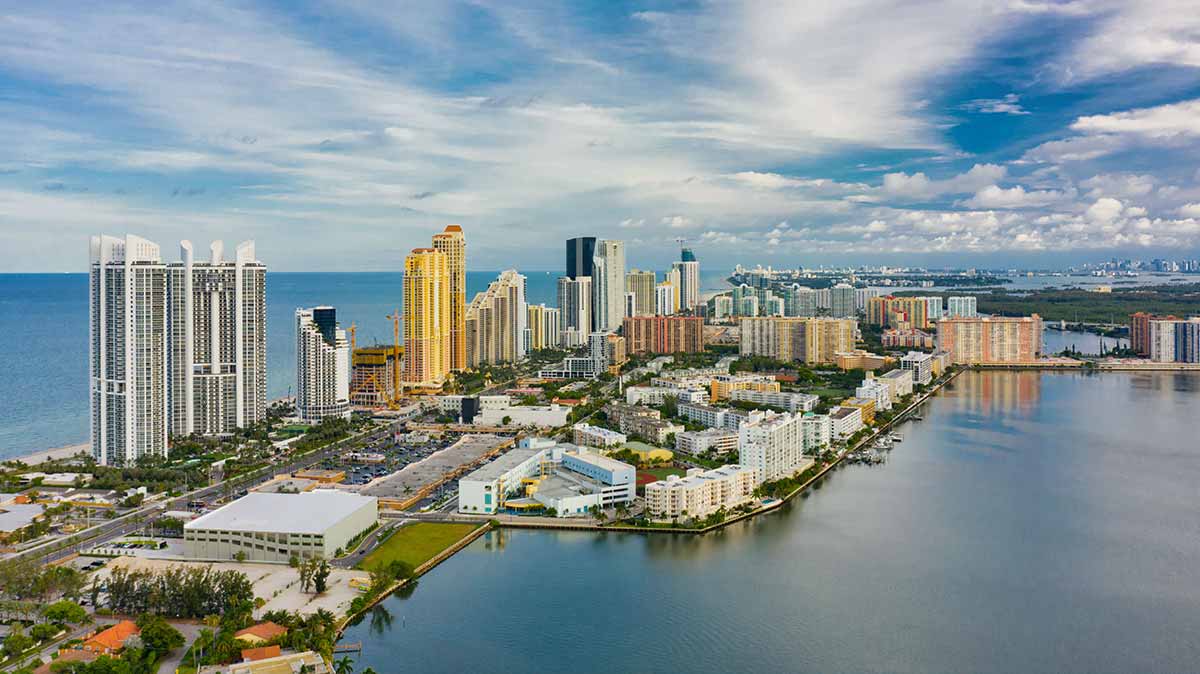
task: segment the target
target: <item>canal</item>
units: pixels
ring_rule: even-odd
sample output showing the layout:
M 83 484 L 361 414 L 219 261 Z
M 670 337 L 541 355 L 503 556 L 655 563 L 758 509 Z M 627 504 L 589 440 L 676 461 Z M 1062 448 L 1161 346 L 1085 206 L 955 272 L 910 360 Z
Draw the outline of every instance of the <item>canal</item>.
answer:
M 903 438 L 884 465 L 843 467 L 812 492 L 775 513 L 703 537 L 502 530 L 491 532 L 425 576 L 409 594 L 391 597 L 344 636 L 365 646 L 357 666 L 380 672 L 879 671 L 1194 671 L 1200 656 L 1200 470 L 1200 376 L 1174 373 L 984 372 L 963 374 L 924 407 L 924 420 L 900 427 Z

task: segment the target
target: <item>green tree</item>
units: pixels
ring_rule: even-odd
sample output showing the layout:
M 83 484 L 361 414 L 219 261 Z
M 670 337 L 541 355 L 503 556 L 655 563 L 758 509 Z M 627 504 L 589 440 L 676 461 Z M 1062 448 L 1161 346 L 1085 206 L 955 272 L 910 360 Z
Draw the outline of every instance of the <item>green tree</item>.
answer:
M 5 640 L 3 647 L 4 652 L 7 656 L 12 657 L 22 653 L 35 645 L 35 639 L 25 634 L 23 629 L 17 625 Z
M 186 639 L 179 631 L 160 616 L 145 614 L 137 618 L 137 624 L 140 630 L 140 635 L 144 648 L 154 654 L 156 660 L 166 655 L 171 651 L 184 645 Z
M 335 674 L 353 674 L 354 668 L 353 660 L 348 656 L 343 656 L 334 663 L 334 670 Z
M 327 581 L 331 571 L 330 565 L 326 560 L 322 559 L 314 574 L 313 579 L 314 587 L 316 594 L 323 594 L 327 589 Z
M 76 603 L 68 600 L 63 600 L 49 605 L 43 610 L 43 614 L 46 619 L 52 622 L 61 623 L 69 623 L 78 624 L 87 621 L 88 617 L 88 613 L 83 607 Z
M 30 629 L 30 636 L 35 640 L 39 642 L 43 642 L 52 638 L 60 632 L 62 628 L 50 623 L 41 623 L 33 625 Z

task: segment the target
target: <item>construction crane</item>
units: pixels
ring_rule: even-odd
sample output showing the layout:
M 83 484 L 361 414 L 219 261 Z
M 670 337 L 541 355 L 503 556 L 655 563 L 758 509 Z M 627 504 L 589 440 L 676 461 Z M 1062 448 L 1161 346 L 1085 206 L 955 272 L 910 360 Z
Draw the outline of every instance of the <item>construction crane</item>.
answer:
M 348 330 L 350 337 L 351 355 L 353 355 L 356 349 L 356 324 L 352 322 Z
M 399 364 L 400 350 L 400 324 L 401 316 L 397 307 L 393 313 L 385 318 L 393 321 L 394 332 L 393 369 L 393 394 L 389 406 L 394 408 L 399 406 L 400 396 L 400 369 Z

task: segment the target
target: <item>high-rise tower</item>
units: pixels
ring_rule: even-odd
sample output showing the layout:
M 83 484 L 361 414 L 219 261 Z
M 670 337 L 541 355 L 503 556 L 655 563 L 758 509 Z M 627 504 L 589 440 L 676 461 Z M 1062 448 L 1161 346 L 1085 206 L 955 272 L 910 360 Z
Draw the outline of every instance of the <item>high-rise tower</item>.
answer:
M 133 235 L 120 238 L 105 235 L 90 237 L 89 352 L 89 385 L 92 452 L 98 464 L 105 465 L 131 465 L 144 456 L 166 457 L 168 424 L 167 395 L 167 272 L 157 244 Z
M 450 369 L 451 326 L 450 321 L 450 279 L 446 254 L 433 248 L 416 248 L 405 259 L 403 291 L 404 352 L 404 367 L 402 379 L 405 385 L 432 389 L 441 387 Z
M 597 244 L 593 261 L 593 330 L 603 332 L 615 332 L 620 329 L 624 317 L 625 299 L 625 255 L 624 242 L 616 240 L 601 240 Z
M 460 225 L 452 224 L 446 226 L 445 231 L 433 236 L 433 248 L 445 254 L 449 285 L 449 314 L 450 338 L 449 369 L 455 371 L 465 369 L 467 365 L 465 324 L 466 310 L 465 257 L 465 239 Z
M 298 416 L 305 422 L 316 423 L 327 417 L 349 418 L 351 414 L 350 385 L 350 350 L 345 331 L 337 327 L 336 311 L 333 307 L 324 306 L 296 310 L 297 365 L 296 410 Z
M 700 303 L 700 283 L 699 264 L 690 248 L 682 248 L 681 253 L 681 261 L 673 263 L 673 269 L 678 271 L 679 275 L 680 308 L 685 311 L 691 310 Z
M 581 276 L 593 277 L 593 260 L 596 242 L 596 237 L 576 237 L 566 241 L 566 276 L 571 279 L 575 279 Z
M 255 259 L 255 248 L 252 240 L 238 244 L 233 261 L 223 260 L 223 242 L 211 243 L 209 259 L 196 261 L 191 241 L 180 242 L 181 262 L 168 264 L 168 427 L 169 436 L 229 434 L 265 419 L 267 403 L 266 376 L 266 341 L 265 266 Z

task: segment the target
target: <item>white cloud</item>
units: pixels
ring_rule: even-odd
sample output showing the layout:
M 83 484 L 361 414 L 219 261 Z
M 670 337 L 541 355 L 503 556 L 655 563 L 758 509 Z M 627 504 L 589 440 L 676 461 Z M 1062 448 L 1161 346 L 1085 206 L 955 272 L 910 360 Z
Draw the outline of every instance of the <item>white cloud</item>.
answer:
M 1187 218 L 1200 218 L 1200 203 L 1189 203 L 1182 206 L 1178 209 L 1179 214 Z
M 645 221 L 644 219 L 623 219 L 618 225 L 619 228 L 626 229 L 639 228 L 644 225 Z
M 945 194 L 956 194 L 973 192 L 1002 179 L 1008 174 L 1004 166 L 993 164 L 976 164 L 968 172 L 943 180 L 931 180 L 922 171 L 913 174 L 899 173 L 889 173 L 884 176 L 882 188 L 888 194 L 898 197 L 916 199 L 923 199 Z
M 1087 195 L 1093 199 L 1103 196 L 1126 197 L 1139 197 L 1150 193 L 1154 188 L 1156 181 L 1154 176 L 1147 174 L 1098 174 L 1081 182 L 1081 186 L 1090 190 Z
M 1031 113 L 1023 108 L 1019 103 L 1020 97 L 1016 94 L 1010 93 L 999 99 L 975 99 L 963 104 L 963 108 L 970 111 L 982 113 L 1019 115 L 1027 115 Z
M 681 215 L 674 215 L 661 218 L 660 223 L 672 229 L 686 229 L 696 226 L 696 223 L 689 218 Z
M 1095 2 L 1102 17 L 1098 25 L 1070 51 L 1062 69 L 1067 79 L 1087 79 L 1148 65 L 1161 64 L 1200 67 L 1200 42 L 1196 39 L 1200 26 L 1200 4 L 1193 0 L 1140 0 L 1121 2 Z
M 984 209 L 1016 209 L 1045 205 L 1063 197 L 1062 193 L 1050 190 L 1042 190 L 1026 191 L 1024 187 L 1019 185 L 1006 189 L 993 184 L 986 187 L 976 192 L 974 196 L 964 201 L 963 205 L 971 208 Z
M 1100 133 L 1133 134 L 1155 138 L 1175 136 L 1200 136 L 1200 98 L 1183 102 L 1108 114 L 1079 117 L 1071 126 L 1072 130 L 1093 134 Z

